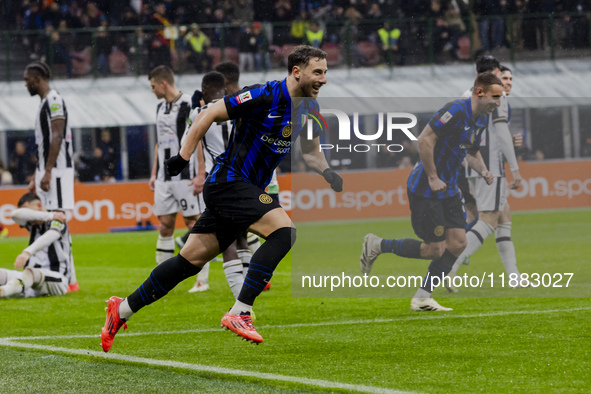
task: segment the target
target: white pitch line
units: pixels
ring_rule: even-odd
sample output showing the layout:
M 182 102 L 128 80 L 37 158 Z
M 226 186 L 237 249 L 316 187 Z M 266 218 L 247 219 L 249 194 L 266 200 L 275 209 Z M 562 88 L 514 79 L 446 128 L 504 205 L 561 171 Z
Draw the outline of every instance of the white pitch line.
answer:
M 364 324 L 387 323 L 401 321 L 416 321 L 414 320 L 427 321 L 433 319 L 475 318 L 514 315 L 543 314 L 550 313 L 571 312 L 591 310 L 591 307 L 581 307 L 577 308 L 548 310 L 518 311 L 505 311 L 475 314 L 470 314 L 436 313 L 438 312 L 425 313 L 415 316 L 386 319 L 373 319 L 331 322 L 301 323 L 295 324 L 273 325 L 263 325 L 258 327 L 258 329 L 283 329 L 312 327 Z M 136 336 L 158 335 L 182 334 L 216 332 L 222 332 L 221 328 L 207 328 L 203 329 L 178 330 L 170 331 L 136 332 L 128 333 L 122 332 L 118 334 L 118 337 Z M 0 340 L 15 341 L 19 340 L 70 339 L 98 338 L 100 333 L 95 334 L 66 335 L 54 336 L 40 336 L 18 337 L 10 337 L 0 338 Z
M 104 359 L 115 360 L 158 366 L 170 367 L 180 369 L 228 375 L 256 378 L 265 380 L 280 381 L 321 387 L 323 388 L 349 390 L 371 393 L 406 394 L 413 392 L 407 392 L 377 387 L 342 383 L 322 380 L 268 373 L 264 373 L 219 367 L 165 360 L 161 360 L 131 356 L 113 353 L 114 354 L 82 349 L 71 349 L 59 347 L 14 342 L 6 339 L 0 339 L 0 346 L 4 346 L 47 351 L 84 356 L 91 356 Z

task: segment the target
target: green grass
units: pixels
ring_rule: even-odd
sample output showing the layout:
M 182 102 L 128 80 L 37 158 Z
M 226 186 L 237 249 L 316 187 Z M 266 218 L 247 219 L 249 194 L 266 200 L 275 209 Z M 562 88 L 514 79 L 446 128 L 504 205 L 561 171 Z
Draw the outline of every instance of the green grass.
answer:
M 309 298 L 331 292 L 300 288 L 301 274 L 357 274 L 361 240 L 367 231 L 391 237 L 413 236 L 409 220 L 311 224 L 298 225 L 298 241 L 291 257 L 281 263 L 272 281 L 272 289 L 257 298 L 255 324 L 266 341 L 260 346 L 249 345 L 219 328 L 219 320 L 233 303 L 220 263 L 212 265 L 210 276 L 211 291 L 189 295 L 192 279 L 180 284 L 167 297 L 137 313 L 129 322 L 129 330 L 117 336 L 111 354 L 318 380 L 377 388 L 417 392 L 588 392 L 590 386 L 590 335 L 591 303 L 589 298 L 591 211 L 516 214 L 513 219 L 513 235 L 522 272 L 575 272 L 569 293 L 560 293 L 561 289 L 467 289 L 451 296 L 438 290 L 435 295 L 443 305 L 455 308 L 449 313 L 410 313 L 409 298 L 415 290 L 402 288 L 400 295 L 381 291 L 342 289 L 331 297 Z M 170 366 L 101 357 L 99 333 L 104 321 L 104 301 L 111 295 L 125 296 L 134 291 L 154 267 L 155 232 L 74 236 L 74 252 L 81 291 L 61 297 L 0 300 L 0 392 L 87 392 L 105 390 L 112 392 L 273 392 L 326 390 L 314 382 L 291 382 L 184 368 L 181 364 Z M 381 255 L 372 273 L 382 278 L 389 275 L 424 275 L 428 263 Z M 476 276 L 485 271 L 503 272 L 492 238 L 475 254 L 465 272 Z M 28 240 L 23 237 L 0 241 L 1 268 L 9 268 Z M 15 339 L 12 346 L 2 345 L 2 338 L 48 336 L 46 339 Z M 16 347 L 15 343 L 47 346 L 38 350 Z M 334 385 L 329 391 L 344 391 L 343 386 Z M 49 338 L 71 334 L 74 338 Z M 385 298 L 394 295 L 404 298 Z

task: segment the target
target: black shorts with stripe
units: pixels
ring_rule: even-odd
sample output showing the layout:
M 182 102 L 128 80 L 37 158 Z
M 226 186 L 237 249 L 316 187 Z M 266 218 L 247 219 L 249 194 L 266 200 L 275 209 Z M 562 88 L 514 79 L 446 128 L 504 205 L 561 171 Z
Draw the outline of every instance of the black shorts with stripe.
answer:
M 224 251 L 241 234 L 268 212 L 277 208 L 281 208 L 280 204 L 257 186 L 243 181 L 230 181 L 226 182 L 205 182 L 203 193 L 206 208 L 192 229 L 191 233 L 215 234 L 219 244 L 220 251 Z
M 416 235 L 426 242 L 440 242 L 445 240 L 445 230 L 452 228 L 465 228 L 466 216 L 462 197 L 458 194 L 452 197 L 442 199 L 428 198 L 407 191 L 411 213 L 411 222 Z
M 465 168 L 461 167 L 458 174 L 457 183 L 459 189 L 466 204 L 471 203 L 476 204 L 475 198 L 470 191 L 469 184 L 465 174 Z

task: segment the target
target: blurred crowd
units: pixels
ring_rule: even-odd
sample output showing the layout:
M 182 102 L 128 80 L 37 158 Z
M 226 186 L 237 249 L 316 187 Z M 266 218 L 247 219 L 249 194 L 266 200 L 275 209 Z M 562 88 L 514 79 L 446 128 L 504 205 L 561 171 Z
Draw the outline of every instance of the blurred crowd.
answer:
M 74 161 L 76 173 L 76 181 L 83 182 L 115 182 L 117 178 L 121 179 L 120 168 L 121 145 L 113 139 L 110 129 L 98 129 L 94 131 L 98 137 L 94 148 L 91 146 L 86 149 L 92 153 L 87 153 L 84 149 L 74 155 Z M 0 185 L 27 185 L 34 177 L 37 161 L 35 145 L 33 139 L 16 139 L 7 163 L 0 161 Z
M 586 0 L 431 0 L 404 1 L 400 0 L 171 0 L 158 1 L 124 0 L 3 0 L 2 13 L 5 28 L 41 32 L 33 35 L 25 34 L 23 40 L 32 58 L 42 58 L 52 64 L 61 65 L 67 77 L 88 73 L 93 66 L 102 75 L 127 73 L 131 57 L 139 57 L 140 72 L 145 72 L 160 64 L 166 64 L 177 70 L 183 67 L 201 72 L 210 70 L 214 62 L 219 61 L 219 54 L 211 49 L 221 47 L 234 49 L 243 71 L 260 70 L 270 66 L 283 46 L 304 43 L 326 48 L 327 52 L 341 58 L 347 53 L 353 66 L 374 65 L 384 62 L 406 64 L 410 52 L 431 51 L 436 58 L 468 60 L 472 43 L 468 36 L 473 31 L 472 41 L 480 52 L 487 52 L 513 44 L 519 50 L 544 49 L 548 44 L 548 18 L 528 18 L 541 15 L 553 15 L 560 31 L 560 45 L 567 48 L 589 46 L 589 28 L 590 2 Z M 68 29 L 91 28 L 95 31 L 73 32 Z M 346 41 L 351 51 L 341 48 Z M 411 59 L 411 64 L 421 60 Z M 114 27 L 128 28 L 123 31 Z

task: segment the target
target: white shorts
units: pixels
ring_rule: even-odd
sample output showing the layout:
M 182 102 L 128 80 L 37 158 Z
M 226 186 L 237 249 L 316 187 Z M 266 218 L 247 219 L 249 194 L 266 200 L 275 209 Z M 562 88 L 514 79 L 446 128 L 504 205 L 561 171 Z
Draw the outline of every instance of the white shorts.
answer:
M 43 208 L 47 210 L 74 210 L 74 168 L 58 169 L 52 169 L 52 176 L 48 193 L 43 191 L 40 186 L 41 181 L 46 172 L 44 171 L 37 170 L 35 175 L 36 189 L 36 193 L 40 198 Z
M 165 182 L 156 180 L 155 184 L 154 205 L 154 214 L 157 216 L 176 214 L 180 210 L 183 217 L 195 216 L 201 214 L 205 209 L 202 193 L 197 196 L 193 196 L 193 188 L 190 184 L 191 180 L 173 181 L 167 181 Z
M 477 208 L 479 212 L 492 211 L 503 211 L 507 200 L 507 182 L 505 177 L 494 177 L 492 185 L 487 185 L 486 181 L 481 176 L 476 178 L 468 178 L 469 184 L 476 201 Z
M 50 296 L 57 296 L 66 294 L 68 289 L 69 279 L 62 275 L 61 273 L 45 269 L 40 269 L 44 276 L 44 280 L 39 286 L 31 288 L 25 293 L 25 297 L 37 297 L 49 295 Z
M 44 277 L 43 281 L 36 287 L 31 288 L 25 291 L 26 292 L 20 295 L 26 297 L 54 296 L 63 295 L 67 293 L 69 279 L 62 275 L 61 273 L 45 269 L 39 269 L 42 273 Z M 20 279 L 22 278 L 23 271 L 10 270 L 6 270 L 2 269 L 7 275 L 7 282 L 15 278 Z

